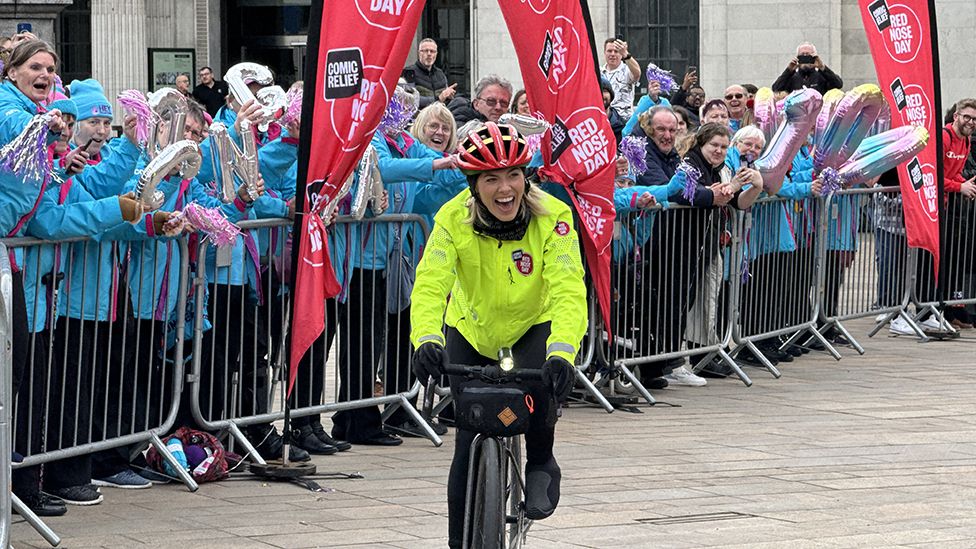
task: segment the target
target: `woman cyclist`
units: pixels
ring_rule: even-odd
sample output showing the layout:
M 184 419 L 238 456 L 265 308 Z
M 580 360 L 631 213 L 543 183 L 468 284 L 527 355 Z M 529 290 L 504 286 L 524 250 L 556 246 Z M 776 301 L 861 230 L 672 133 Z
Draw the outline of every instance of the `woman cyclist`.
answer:
M 469 132 L 458 145 L 459 165 L 470 186 L 444 205 L 436 215 L 434 228 L 418 267 L 412 296 L 411 339 L 415 348 L 414 369 L 420 379 L 441 375 L 445 364 L 485 365 L 494 362 L 500 347 L 511 347 L 516 364 L 529 369 L 543 368 L 542 382 L 526 384 L 535 404 L 526 435 L 526 517 L 537 521 L 551 515 L 559 501 L 560 470 L 552 453 L 558 402 L 567 398 L 574 381 L 573 363 L 586 327 L 587 312 L 583 270 L 571 212 L 566 205 L 530 184 L 524 173 L 530 157 L 524 140 L 513 127 L 489 122 Z M 458 428 L 448 487 L 450 548 L 461 547 L 469 454 L 475 432 Z M 461 380 L 451 380 L 455 392 Z M 441 328 L 446 323 L 446 337 Z

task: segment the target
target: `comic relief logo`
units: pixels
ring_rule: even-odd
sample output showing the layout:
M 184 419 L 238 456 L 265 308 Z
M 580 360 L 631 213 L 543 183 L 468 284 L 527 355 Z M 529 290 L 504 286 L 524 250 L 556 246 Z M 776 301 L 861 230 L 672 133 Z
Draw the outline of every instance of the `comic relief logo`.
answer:
M 512 252 L 512 258 L 518 271 L 523 275 L 527 276 L 531 274 L 533 270 L 533 260 L 530 254 L 525 253 L 520 249 Z
M 903 123 L 928 128 L 932 114 L 932 103 L 928 96 L 921 86 L 913 84 L 901 88 L 900 94 L 895 92 L 895 99 L 902 117 Z
M 388 103 L 389 98 L 385 87 L 380 80 L 382 75 L 383 67 L 367 65 L 364 69 L 355 93 L 338 98 L 343 100 L 331 101 L 331 123 L 334 133 L 343 144 L 343 150 L 349 152 L 356 150 L 360 146 L 359 142 L 368 130 L 372 130 L 375 126 L 367 128 L 363 127 L 367 117 L 372 114 L 376 124 L 379 120 L 377 110 L 381 113 Z
M 324 95 L 326 100 L 332 100 L 350 97 L 359 93 L 364 72 L 362 52 L 359 48 L 328 50 L 326 62 L 326 77 Z
M 556 93 L 574 78 L 579 66 L 581 45 L 579 36 L 572 22 L 567 17 L 558 16 L 554 19 L 552 28 L 547 30 L 539 60 L 538 65 L 546 77 L 549 90 L 553 93 Z
M 887 5 L 886 0 L 878 0 L 868 5 L 868 10 L 872 18 L 876 25 L 879 32 L 882 32 L 890 26 L 890 13 Z
M 588 178 L 609 164 L 611 160 L 610 141 L 612 137 L 605 113 L 595 107 L 586 107 L 575 112 L 564 122 L 557 117 L 557 123 L 552 128 L 552 137 L 553 153 L 551 160 L 571 180 Z M 564 153 L 568 150 L 571 156 L 571 161 L 566 161 L 567 157 Z M 557 156 L 557 129 L 559 137 L 559 153 Z
M 888 26 L 884 29 L 879 28 L 882 34 L 883 42 L 888 53 L 893 60 L 902 63 L 908 63 L 914 61 L 921 49 L 922 37 L 922 29 L 920 21 L 913 9 L 901 4 L 896 4 L 888 7 Z M 874 17 L 875 12 L 871 11 Z
M 521 0 L 522 3 L 525 4 L 536 13 L 540 15 L 544 13 L 548 10 L 552 0 Z
M 936 183 L 936 172 L 934 167 L 930 164 L 921 164 L 917 157 L 905 165 L 905 169 L 912 186 L 915 191 L 923 210 L 928 218 L 932 221 L 938 220 L 938 189 Z
M 399 29 L 402 23 L 403 14 L 407 12 L 411 7 L 415 0 L 355 0 L 356 7 L 360 14 L 366 22 L 372 26 L 385 30 L 394 31 Z

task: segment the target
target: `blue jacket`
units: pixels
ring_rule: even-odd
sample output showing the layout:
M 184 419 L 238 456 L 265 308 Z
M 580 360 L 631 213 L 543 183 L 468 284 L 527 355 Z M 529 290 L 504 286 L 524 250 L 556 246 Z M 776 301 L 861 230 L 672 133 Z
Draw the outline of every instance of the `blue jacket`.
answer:
M 625 137 L 631 135 L 635 128 L 639 127 L 639 115 L 657 106 L 666 106 L 670 108 L 671 104 L 667 98 L 659 97 L 658 101 L 654 102 L 646 93 L 639 101 L 637 105 L 634 109 L 632 115 L 623 129 L 622 134 Z
M 46 190 L 28 227 L 28 235 L 43 239 L 53 240 L 96 235 L 124 222 L 117 197 L 109 197 L 99 200 L 93 199 L 81 185 L 76 185 L 69 179 L 63 186 L 52 186 Z M 27 261 L 24 267 L 24 287 L 28 308 L 28 320 L 30 331 L 35 332 L 45 329 L 49 306 L 53 317 L 59 309 L 58 304 L 49 304 L 47 286 L 37 284 L 38 280 L 51 272 L 53 277 L 64 269 L 67 256 L 65 245 L 45 245 L 29 248 L 27 255 Z M 83 278 L 75 284 L 76 289 L 84 282 L 84 273 L 77 273 Z M 88 283 L 95 279 L 95 274 L 91 272 Z M 61 204 L 62 193 L 66 197 Z M 75 275 L 74 268 L 71 274 Z
M 148 239 L 140 243 L 129 242 L 128 282 L 134 318 L 147 320 L 168 320 L 176 308 L 181 258 L 180 244 L 173 239 L 155 238 L 155 234 L 145 234 Z M 214 196 L 196 179 L 188 180 L 185 190 L 181 193 L 182 181 L 178 175 L 163 180 L 156 189 L 166 196 L 161 211 L 177 211 L 192 201 L 209 208 L 218 207 L 231 222 L 241 221 L 251 209 L 238 200 L 229 204 L 224 204 Z M 134 177 L 127 185 L 127 189 L 134 189 L 138 178 Z M 160 303 L 162 289 L 166 285 L 166 303 Z M 138 240 L 137 235 L 131 240 Z
M 25 218 L 39 201 L 44 181 L 26 181 L 4 170 L 0 170 L 0 237 L 22 236 L 26 233 L 28 222 Z M 18 90 L 12 81 L 6 80 L 0 85 L 0 143 L 6 144 L 18 136 L 38 112 L 38 106 Z M 14 253 L 15 269 L 24 263 L 24 248 L 15 248 Z M 48 138 L 48 144 L 52 143 L 58 136 L 51 134 Z M 49 185 L 56 185 L 52 179 Z
M 134 226 L 124 223 L 103 234 L 96 234 L 93 241 L 83 244 L 74 244 L 67 246 L 67 269 L 63 289 L 62 298 L 59 303 L 59 314 L 70 318 L 103 321 L 113 321 L 112 306 L 119 261 L 119 244 L 114 239 L 128 239 L 138 235 L 148 234 L 146 224 L 152 224 L 151 217 L 147 217 Z M 115 138 L 103 147 L 98 161 L 86 167 L 82 173 L 75 176 L 67 200 L 74 202 L 89 202 L 121 194 L 127 183 L 133 176 L 139 160 L 139 150 L 124 138 Z

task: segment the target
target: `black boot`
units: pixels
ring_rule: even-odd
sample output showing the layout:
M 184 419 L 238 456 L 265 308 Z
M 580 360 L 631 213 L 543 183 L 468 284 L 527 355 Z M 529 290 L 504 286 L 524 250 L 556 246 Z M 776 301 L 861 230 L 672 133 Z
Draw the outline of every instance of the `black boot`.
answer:
M 292 441 L 294 445 L 304 450 L 310 454 L 319 455 L 332 455 L 339 451 L 337 447 L 323 442 L 314 434 L 311 427 L 307 425 L 292 431 Z
M 25 497 L 22 501 L 34 514 L 40 517 L 50 517 L 61 516 L 67 513 L 67 508 L 65 504 L 61 499 L 42 493 L 38 493 L 29 497 Z
M 255 436 L 252 431 L 251 439 L 252 444 L 256 443 L 256 449 L 261 456 L 266 459 L 273 460 L 281 459 L 283 454 L 283 439 L 273 426 L 270 430 L 265 427 L 263 436 L 259 437 Z M 311 459 L 307 452 L 295 444 L 290 444 L 289 449 L 289 461 L 298 462 L 305 462 Z
M 317 421 L 310 423 L 310 427 L 313 433 L 322 443 L 335 447 L 339 453 L 351 449 L 352 445 L 348 442 L 342 440 L 338 440 L 329 435 L 324 429 L 321 423 Z

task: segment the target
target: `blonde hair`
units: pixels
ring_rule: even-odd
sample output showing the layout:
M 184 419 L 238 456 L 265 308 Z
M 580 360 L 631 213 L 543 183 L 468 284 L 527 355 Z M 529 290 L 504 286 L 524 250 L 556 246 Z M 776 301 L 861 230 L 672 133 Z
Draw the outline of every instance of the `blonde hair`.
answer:
M 534 184 L 530 184 L 526 177 L 527 193 L 522 197 L 523 206 L 535 217 L 545 216 L 549 213 L 543 203 L 545 193 Z M 467 199 L 466 204 L 469 214 L 464 222 L 468 224 L 473 224 L 477 221 L 480 225 L 488 225 L 488 220 L 484 218 L 482 209 L 478 207 L 473 193 L 472 196 Z M 469 182 L 473 183 L 480 174 L 469 175 Z M 475 187 L 472 183 L 471 188 Z
M 449 126 L 447 146 L 444 152 L 452 152 L 457 146 L 458 139 L 457 134 L 456 123 L 451 112 L 446 106 L 439 102 L 434 102 L 420 111 L 417 115 L 410 130 L 411 134 L 426 145 L 424 131 L 426 127 L 431 121 L 438 120 Z
M 734 146 L 742 140 L 752 138 L 759 139 L 763 147 L 765 146 L 766 142 L 765 134 L 755 125 L 748 125 L 740 128 L 734 135 L 729 146 Z

